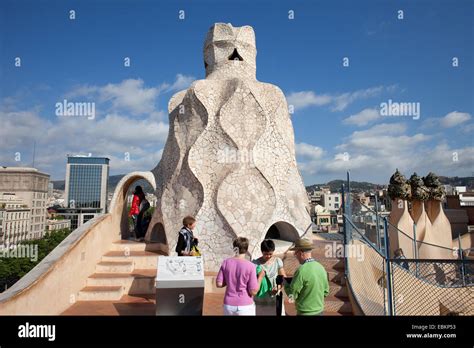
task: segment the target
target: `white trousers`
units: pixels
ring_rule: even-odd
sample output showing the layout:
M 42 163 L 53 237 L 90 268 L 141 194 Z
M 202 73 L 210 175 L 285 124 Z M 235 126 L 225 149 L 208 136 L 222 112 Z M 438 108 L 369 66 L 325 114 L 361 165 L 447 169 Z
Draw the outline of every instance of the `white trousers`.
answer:
M 248 305 L 242 306 L 232 306 L 224 304 L 224 315 L 227 316 L 254 316 L 256 315 L 256 311 L 255 304 Z

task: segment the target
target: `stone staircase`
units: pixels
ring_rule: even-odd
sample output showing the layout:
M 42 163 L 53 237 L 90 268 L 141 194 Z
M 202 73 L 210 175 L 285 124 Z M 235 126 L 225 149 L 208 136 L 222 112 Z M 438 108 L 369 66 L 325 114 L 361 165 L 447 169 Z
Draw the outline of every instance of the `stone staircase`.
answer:
M 324 266 L 328 274 L 330 291 L 328 296 L 325 299 L 325 304 L 324 315 L 352 315 L 352 307 L 348 297 L 348 291 L 345 283 L 344 272 L 344 262 L 343 258 L 330 258 L 326 257 L 326 247 L 328 244 L 333 247 L 333 243 L 339 244 L 341 242 L 313 240 L 314 248 L 312 254 L 313 258 Z M 284 262 L 284 267 L 288 276 L 292 276 L 299 266 L 299 264 L 292 252 L 287 252 L 282 258 Z M 294 303 L 289 303 L 286 298 L 285 303 L 286 312 L 290 315 L 295 315 L 296 313 Z
M 89 276 L 85 287 L 79 292 L 77 301 L 114 301 L 119 300 L 125 295 L 138 295 L 155 294 L 155 289 L 154 282 L 156 275 L 158 257 L 160 254 L 146 250 L 146 244 L 133 241 L 121 240 L 113 243 L 111 250 L 102 256 L 101 261 L 97 264 L 95 273 Z

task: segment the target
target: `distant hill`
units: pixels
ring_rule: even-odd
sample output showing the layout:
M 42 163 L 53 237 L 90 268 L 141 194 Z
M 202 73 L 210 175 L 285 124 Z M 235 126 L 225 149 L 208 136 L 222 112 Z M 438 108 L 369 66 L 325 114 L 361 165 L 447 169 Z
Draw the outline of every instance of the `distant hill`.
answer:
M 474 177 L 448 177 L 440 176 L 440 181 L 444 184 L 454 186 L 466 186 L 468 190 L 474 190 Z
M 474 190 L 474 177 L 448 177 L 440 176 L 440 181 L 444 184 L 455 186 L 466 186 L 470 190 Z M 351 188 L 353 192 L 367 192 L 381 189 L 389 185 L 383 185 L 366 182 L 351 181 Z M 324 184 L 314 184 L 306 187 L 306 191 L 310 192 L 322 186 L 329 186 L 331 192 L 339 192 L 341 188 L 342 183 L 347 181 L 338 179 L 330 181 Z M 121 174 L 122 175 L 113 175 L 109 176 L 108 188 L 108 192 L 113 192 L 118 183 L 125 175 Z M 61 180 L 57 181 L 52 181 L 55 189 L 64 190 L 65 184 L 65 180 Z M 149 186 L 144 180 L 141 180 L 135 184 L 142 186 L 146 192 L 153 192 Z
M 447 185 L 456 186 L 466 186 L 468 190 L 474 190 L 474 177 L 449 177 L 439 176 L 440 180 L 443 184 Z M 351 181 L 351 190 L 354 192 L 367 192 L 381 189 L 389 185 L 387 181 L 387 185 L 374 184 L 367 182 L 363 182 Z M 323 184 L 317 184 L 306 186 L 306 190 L 310 192 L 323 186 L 329 186 L 331 192 L 339 192 L 341 188 L 342 183 L 346 184 L 346 180 L 332 180 L 327 183 Z
M 323 186 L 329 188 L 331 192 L 340 192 L 342 183 L 346 184 L 346 180 L 333 180 L 323 184 L 317 184 L 306 186 L 306 190 L 309 192 L 319 189 Z M 375 184 L 367 182 L 363 182 L 351 181 L 351 190 L 354 192 L 362 192 L 373 191 L 381 189 L 384 187 L 383 185 Z

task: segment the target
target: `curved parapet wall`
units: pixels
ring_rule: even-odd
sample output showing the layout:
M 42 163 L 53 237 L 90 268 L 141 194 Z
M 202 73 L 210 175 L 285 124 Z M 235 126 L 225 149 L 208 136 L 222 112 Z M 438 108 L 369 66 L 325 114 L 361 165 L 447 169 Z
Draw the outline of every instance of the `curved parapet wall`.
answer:
M 363 249 L 363 259 L 348 257 L 348 271 L 350 282 L 350 287 L 353 297 L 356 301 L 358 309 L 359 307 L 364 315 L 384 315 L 386 312 L 386 299 L 384 279 L 385 275 L 385 265 L 384 258 L 373 249 L 364 245 L 361 241 L 354 240 L 350 246 Z
M 408 271 L 399 265 L 392 263 L 391 268 L 392 273 L 390 279 L 392 292 L 394 315 L 447 315 L 452 312 L 461 315 L 474 315 L 474 286 L 460 286 L 436 285 L 413 274 L 413 270 Z M 349 287 L 352 293 L 352 297 L 364 315 L 386 315 L 388 311 L 388 300 L 387 285 L 386 262 L 383 256 L 360 240 L 353 240 L 349 247 L 362 248 L 361 253 L 363 258 L 348 257 L 348 263 Z M 433 269 L 437 269 L 434 264 Z
M 89 221 L 75 230 L 34 268 L 10 288 L 0 295 L 0 315 L 59 315 L 74 303 L 80 290 L 85 286 L 87 277 L 94 273 L 96 265 L 104 253 L 110 249 L 111 244 L 119 238 L 118 219 L 114 219 L 111 214 L 105 214 Z

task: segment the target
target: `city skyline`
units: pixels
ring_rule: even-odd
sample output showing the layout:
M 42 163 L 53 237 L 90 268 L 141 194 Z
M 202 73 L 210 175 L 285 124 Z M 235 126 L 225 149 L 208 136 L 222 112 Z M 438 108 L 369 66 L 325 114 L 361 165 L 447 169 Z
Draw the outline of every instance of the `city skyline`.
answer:
M 154 168 L 159 161 L 168 133 L 167 103 L 173 94 L 188 87 L 193 80 L 204 78 L 202 51 L 203 35 L 214 22 L 229 22 L 236 26 L 251 25 L 255 28 L 257 45 L 257 80 L 280 86 L 294 110 L 291 116 L 294 128 L 298 165 L 306 185 L 344 178 L 346 170 L 351 170 L 353 180 L 386 184 L 397 167 L 408 175 L 415 171 L 424 176 L 431 170 L 442 176 L 473 176 L 474 150 L 471 136 L 474 130 L 472 93 L 474 85 L 473 51 L 472 2 L 460 1 L 446 11 L 446 1 L 392 2 L 382 4 L 374 1 L 311 4 L 301 2 L 252 4 L 246 1 L 224 4 L 208 1 L 213 6 L 184 2 L 157 4 L 146 1 L 131 6 L 129 1 L 115 2 L 113 8 L 104 3 L 72 2 L 67 4 L 5 1 L 0 6 L 2 17 L 0 31 L 9 38 L 1 42 L 0 79 L 0 113 L 3 124 L 0 131 L 0 164 L 8 166 L 31 166 L 34 141 L 36 141 L 35 167 L 51 175 L 51 180 L 64 180 L 66 153 L 110 157 L 110 175 Z M 70 118 L 59 107 L 68 103 L 89 103 L 94 113 Z M 398 117 L 396 113 L 383 113 L 382 108 L 395 103 L 414 103 L 409 117 Z M 75 10 L 75 19 L 70 19 L 70 9 Z M 14 66 L 19 57 L 21 66 Z

